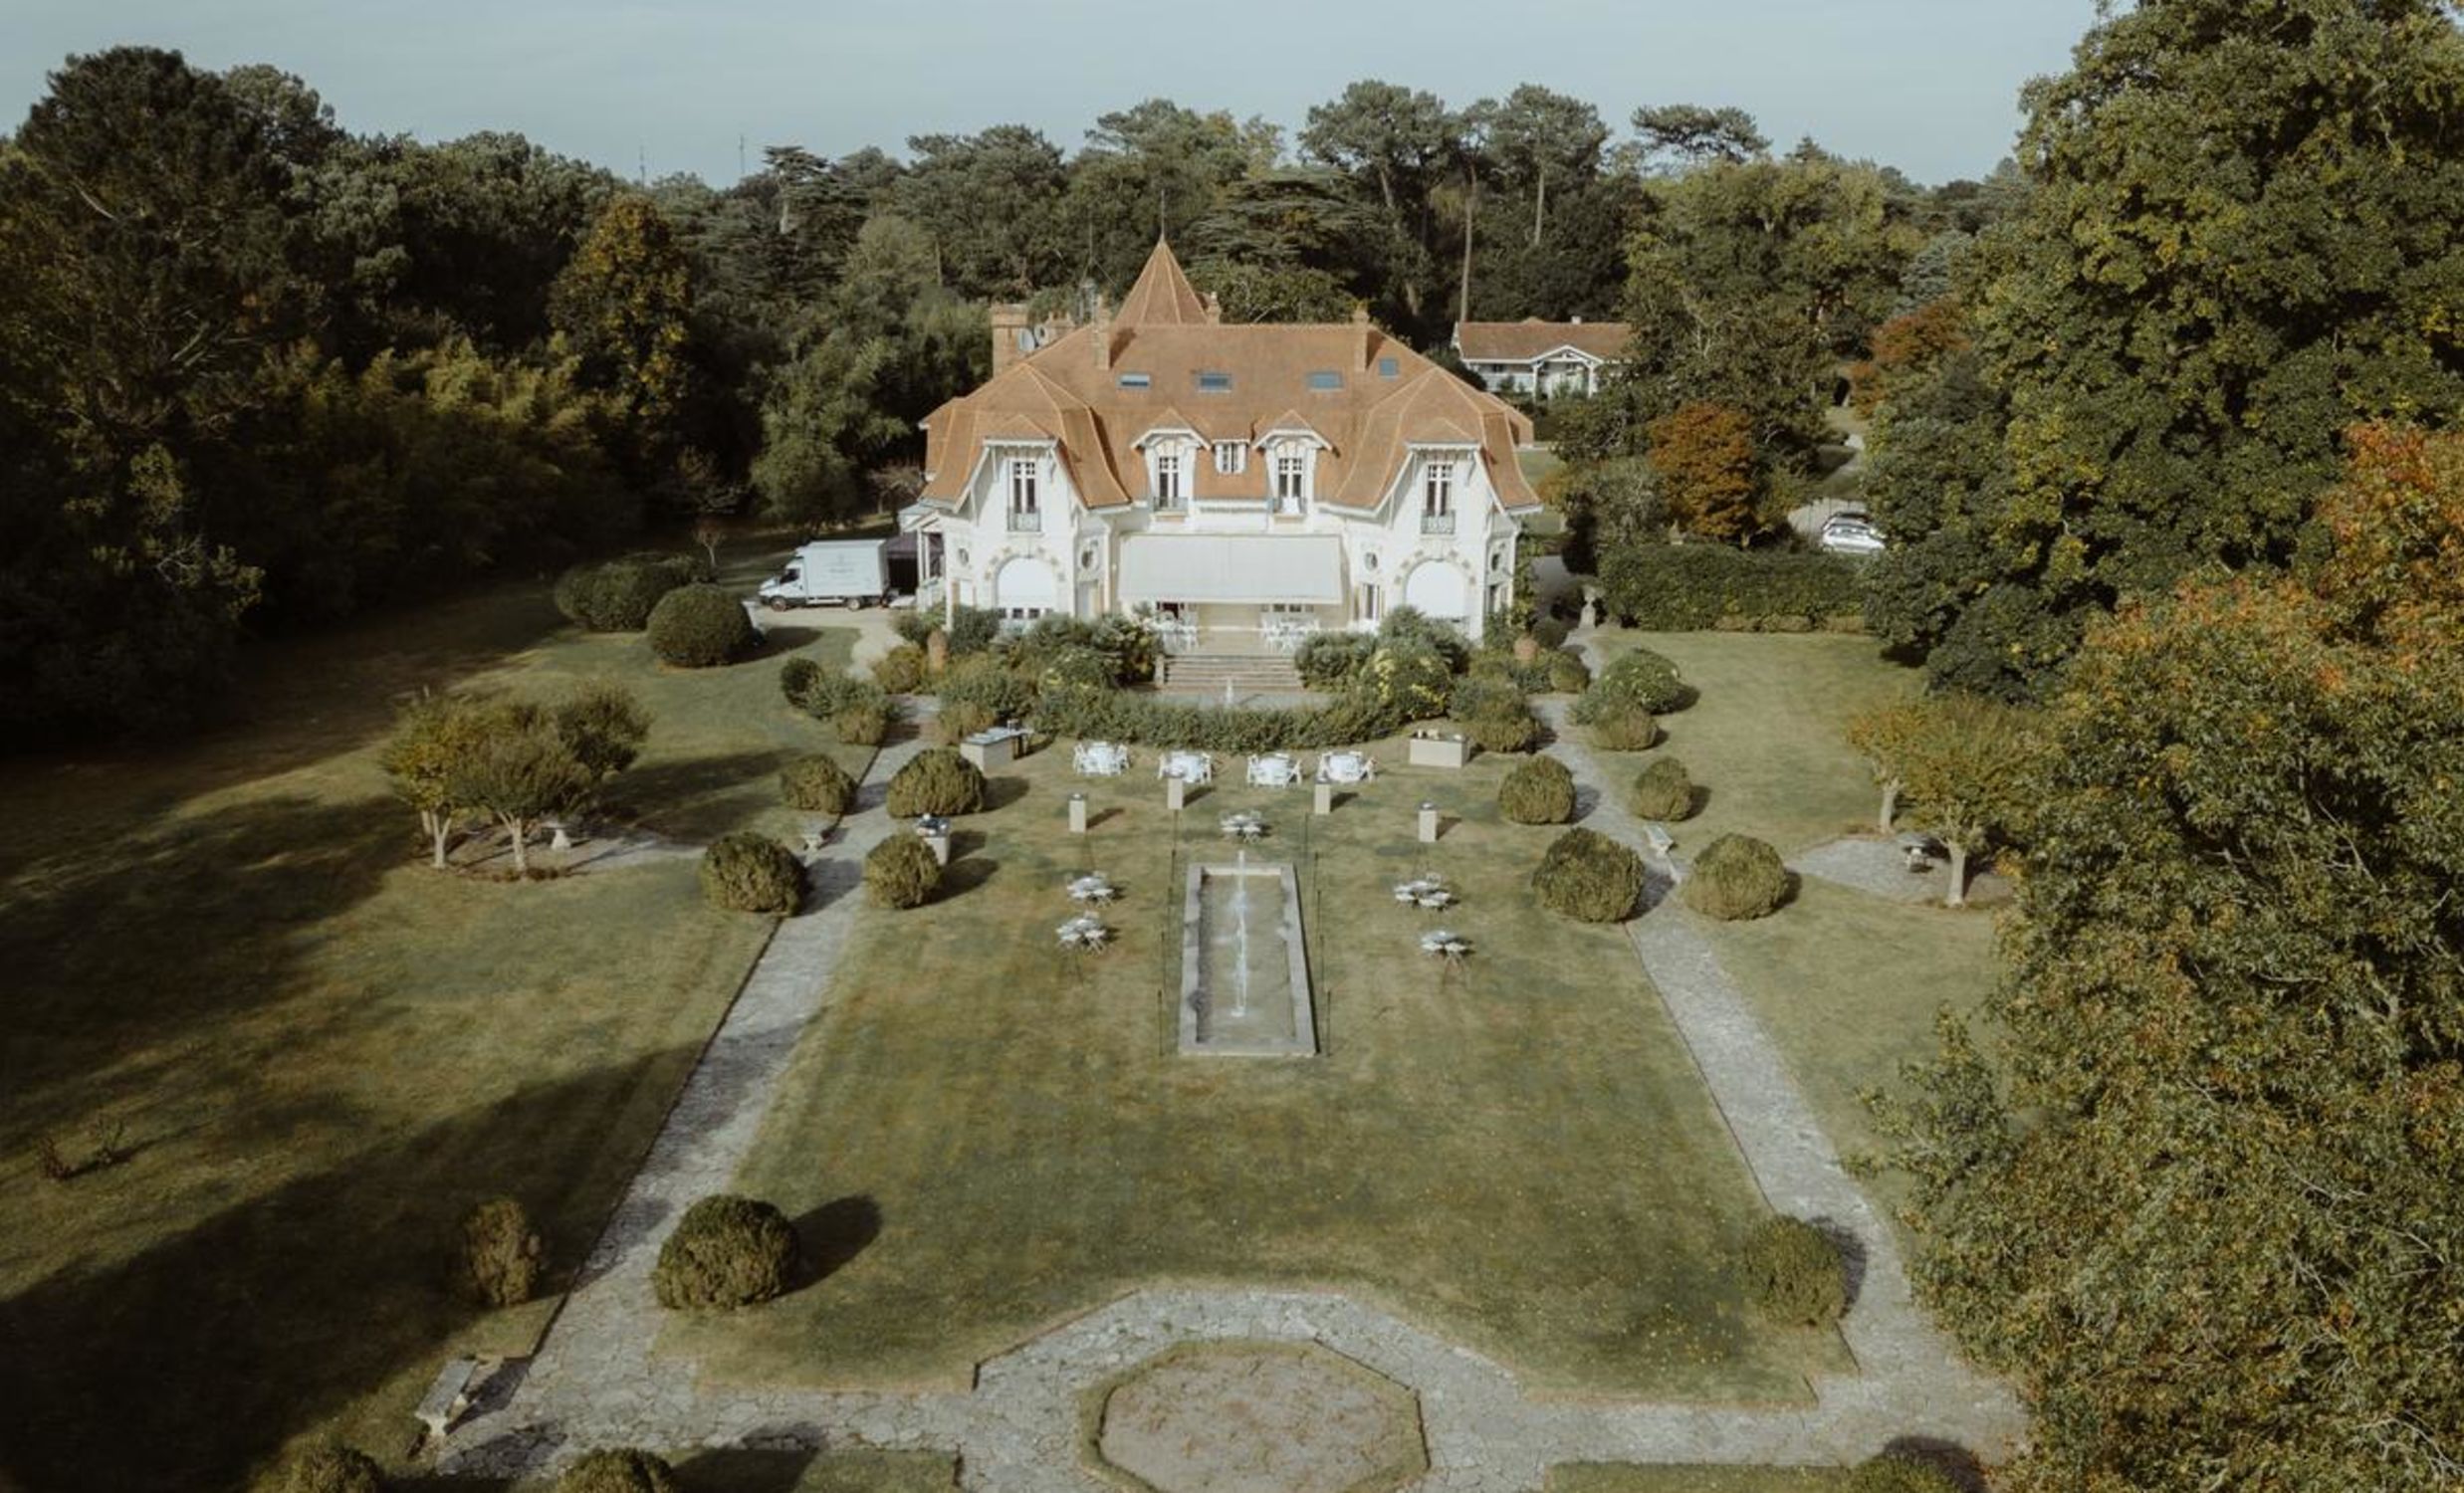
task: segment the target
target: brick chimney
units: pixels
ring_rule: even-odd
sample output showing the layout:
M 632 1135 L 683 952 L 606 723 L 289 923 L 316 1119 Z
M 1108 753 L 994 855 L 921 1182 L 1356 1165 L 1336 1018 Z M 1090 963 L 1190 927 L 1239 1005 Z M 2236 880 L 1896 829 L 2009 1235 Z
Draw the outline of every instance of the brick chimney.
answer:
M 1091 339 L 1096 366 L 1100 370 L 1110 370 L 1113 359 L 1113 340 L 1112 316 L 1107 298 L 1099 293 L 1095 300 L 1091 326 L 1093 335 Z
M 1370 351 L 1372 344 L 1372 325 L 1366 304 L 1356 302 L 1351 317 L 1354 341 L 1354 353 L 1353 364 L 1355 371 L 1366 372 L 1370 365 Z
M 1030 320 L 1025 304 L 995 304 L 989 310 L 992 341 L 992 372 L 996 376 L 1026 356 Z

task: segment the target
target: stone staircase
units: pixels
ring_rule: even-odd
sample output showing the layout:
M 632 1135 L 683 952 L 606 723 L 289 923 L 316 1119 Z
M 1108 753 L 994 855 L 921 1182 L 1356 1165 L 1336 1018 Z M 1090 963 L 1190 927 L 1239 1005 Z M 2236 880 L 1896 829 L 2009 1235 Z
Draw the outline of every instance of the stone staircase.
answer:
M 1290 657 L 1274 654 L 1184 654 L 1165 656 L 1159 664 L 1157 687 L 1181 693 L 1202 693 L 1222 697 L 1228 685 L 1235 699 L 1263 693 L 1291 693 L 1305 688 Z

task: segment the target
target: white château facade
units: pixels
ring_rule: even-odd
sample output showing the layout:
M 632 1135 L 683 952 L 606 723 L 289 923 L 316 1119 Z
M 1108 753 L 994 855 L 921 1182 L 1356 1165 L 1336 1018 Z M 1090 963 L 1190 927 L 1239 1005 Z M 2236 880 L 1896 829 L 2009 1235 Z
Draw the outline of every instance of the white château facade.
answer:
M 1374 627 L 1390 608 L 1406 604 L 1478 636 L 1486 616 L 1511 602 L 1521 518 L 1539 507 L 1514 457 L 1531 432 L 1524 416 L 1389 338 L 1360 316 L 1346 325 L 1222 325 L 1161 243 L 1117 315 L 1072 329 L 1034 334 L 1009 308 L 997 312 L 995 376 L 928 418 L 927 487 L 902 520 L 918 535 L 927 590 L 938 583 L 942 605 L 989 607 L 1019 623 L 1044 615 L 1152 615 L 1177 653 L 1285 652 L 1311 631 Z

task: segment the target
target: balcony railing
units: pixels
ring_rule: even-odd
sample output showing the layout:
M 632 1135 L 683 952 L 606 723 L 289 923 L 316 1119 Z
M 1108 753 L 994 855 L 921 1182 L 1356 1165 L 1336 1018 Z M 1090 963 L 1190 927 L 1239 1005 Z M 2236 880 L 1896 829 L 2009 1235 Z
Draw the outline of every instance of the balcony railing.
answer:
M 1042 528 L 1039 511 L 1030 510 L 1013 510 L 1008 513 L 1008 531 L 1013 533 L 1038 533 Z
M 1421 533 L 1433 535 L 1451 535 L 1456 532 L 1456 520 L 1454 512 L 1440 513 L 1424 513 L 1421 522 Z

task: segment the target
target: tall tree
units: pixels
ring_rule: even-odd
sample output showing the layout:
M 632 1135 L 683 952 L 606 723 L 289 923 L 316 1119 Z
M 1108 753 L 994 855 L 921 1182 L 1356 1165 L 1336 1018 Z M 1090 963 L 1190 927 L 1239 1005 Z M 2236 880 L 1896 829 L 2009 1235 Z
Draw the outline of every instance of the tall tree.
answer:
M 1227 112 L 1201 113 L 1159 98 L 1100 116 L 1071 167 L 1063 205 L 1067 236 L 1081 275 L 1115 294 L 1126 291 L 1162 232 L 1179 237 L 1185 228 L 1206 219 L 1234 185 L 1270 166 L 1279 150 L 1279 131 L 1257 119 L 1243 125 Z
M 965 296 L 1021 297 L 1058 280 L 1066 260 L 1058 207 L 1067 181 L 1060 150 L 1040 133 L 1023 125 L 997 125 L 974 135 L 935 134 L 909 138 L 916 160 L 890 191 L 898 211 L 929 233 L 939 252 L 943 280 Z
M 1423 331 L 1439 260 L 1433 190 L 1440 178 L 1457 167 L 1465 121 L 1435 95 L 1369 79 L 1349 85 L 1339 99 L 1310 108 L 1298 141 L 1305 156 L 1344 174 L 1373 192 L 1386 224 L 1385 276 L 1379 295 L 1403 324 Z
M 644 483 L 663 473 L 680 448 L 680 425 L 691 394 L 689 358 L 693 297 L 692 272 L 673 227 L 648 197 L 630 192 L 611 199 L 557 282 L 551 300 L 553 319 L 581 358 L 585 380 L 609 393 L 620 434 L 617 452 Z
M 1530 205 L 1529 245 L 1539 249 L 1545 242 L 1551 188 L 1563 193 L 1588 182 L 1597 172 L 1609 132 L 1594 105 L 1526 83 L 1500 101 L 1477 105 L 1487 154 L 1500 180 L 1527 194 Z
M 1676 170 L 1710 161 L 1740 162 L 1768 154 L 1769 142 L 1750 113 L 1733 107 L 1709 107 L 1691 104 L 1640 107 L 1631 118 L 1648 167 L 1659 170 Z
M 2019 163 L 2032 186 L 2018 215 L 1993 234 L 1974 318 L 2001 452 L 1987 481 L 1951 496 L 1886 493 L 1876 511 L 1896 539 L 1882 566 L 1883 625 L 1930 656 L 1936 676 L 2008 695 L 2039 689 L 2096 615 L 2131 591 L 2159 591 L 2202 565 L 2273 565 L 2293 555 L 2306 512 L 2339 469 L 2339 431 L 2355 419 L 2400 412 L 2444 421 L 2464 410 L 2464 327 L 2449 314 L 2464 268 L 2454 224 L 2464 209 L 2464 42 L 2447 7 L 2425 0 L 2168 0 L 2114 10 L 2080 45 L 2069 73 L 2031 85 Z

